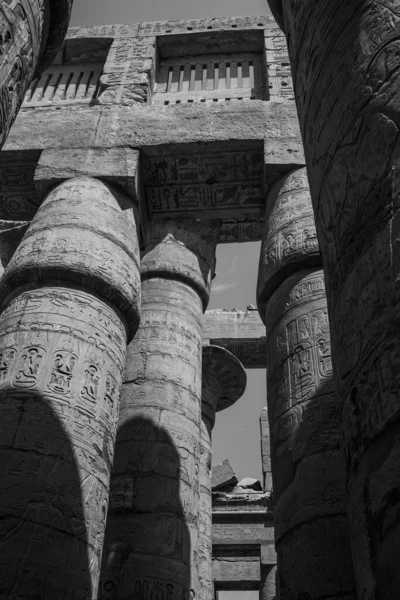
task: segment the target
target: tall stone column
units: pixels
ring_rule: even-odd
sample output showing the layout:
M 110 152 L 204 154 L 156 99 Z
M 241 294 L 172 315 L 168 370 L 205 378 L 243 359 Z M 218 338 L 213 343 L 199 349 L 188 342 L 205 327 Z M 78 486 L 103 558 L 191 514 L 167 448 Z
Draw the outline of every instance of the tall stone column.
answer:
M 321 261 L 314 224 L 306 171 L 302 168 L 285 176 L 267 198 L 264 238 L 261 250 L 258 289 L 259 310 L 267 331 L 267 395 L 270 429 L 274 500 L 275 533 L 280 595 L 281 600 L 333 598 L 354 598 L 352 564 L 345 506 L 345 482 L 342 456 L 339 449 L 339 429 L 335 394 L 333 389 L 329 326 L 323 273 L 319 265 Z
M 332 344 L 344 452 L 347 470 L 348 509 L 358 594 L 363 600 L 393 598 L 400 594 L 400 485 L 398 475 L 400 467 L 400 406 L 399 397 L 400 327 L 399 160 L 400 85 L 398 63 L 400 27 L 400 6 L 394 0 L 359 0 L 285 1 L 272 0 L 287 37 L 297 106 L 302 133 L 318 234 L 324 263 L 332 334 Z
M 243 366 L 237 357 L 225 349 L 215 345 L 203 346 L 202 383 L 202 411 L 200 472 L 199 476 L 200 490 L 199 531 L 198 541 L 199 563 L 199 600 L 213 600 L 212 593 L 212 510 L 212 502 L 211 467 L 212 461 L 211 436 L 215 421 L 216 412 L 223 410 L 234 404 L 243 394 L 246 387 L 247 377 Z
M 84 177 L 65 181 L 48 194 L 7 267 L 1 281 L 0 352 L 0 590 L 4 598 L 96 600 L 108 501 L 109 483 L 117 424 L 119 397 L 127 340 L 131 340 L 138 326 L 140 298 L 139 262 L 134 210 L 130 201 L 99 181 Z
M 2 147 L 33 77 L 36 71 L 42 70 L 50 64 L 63 41 L 68 26 L 73 0 L 0 0 L 0 148 Z
M 197 551 L 199 494 L 201 397 L 202 315 L 208 303 L 210 284 L 215 264 L 215 249 L 219 233 L 216 224 L 189 219 L 151 222 L 147 247 L 142 258 L 142 319 L 136 340 L 129 346 L 125 372 L 111 489 L 111 498 L 101 579 L 101 598 L 123 599 L 131 596 L 190 600 L 197 596 L 198 578 L 198 555 Z

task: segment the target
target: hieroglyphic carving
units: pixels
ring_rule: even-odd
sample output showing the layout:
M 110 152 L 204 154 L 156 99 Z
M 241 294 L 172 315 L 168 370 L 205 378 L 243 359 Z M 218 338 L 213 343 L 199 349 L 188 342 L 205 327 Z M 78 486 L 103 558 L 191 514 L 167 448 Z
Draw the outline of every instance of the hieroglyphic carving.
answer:
M 94 585 L 99 573 L 98 557 L 101 551 L 108 494 L 108 485 L 112 461 L 118 408 L 106 406 L 107 372 L 112 372 L 117 388 L 120 384 L 124 359 L 125 329 L 113 310 L 102 302 L 83 292 L 73 292 L 67 289 L 44 287 L 37 291 L 24 292 L 9 304 L 2 316 L 0 335 L 0 360 L 2 432 L 4 442 L 1 452 L 2 460 L 7 462 L 2 469 L 3 494 L 0 499 L 0 511 L 3 516 L 3 527 L 11 532 L 1 540 L 0 581 L 11 596 L 15 588 L 14 568 L 19 567 L 19 590 L 30 584 L 35 589 L 44 585 L 54 595 L 59 586 L 67 586 L 73 582 L 79 587 L 91 588 L 90 576 Z M 86 364 L 94 354 L 99 357 L 99 374 L 97 385 L 92 387 L 90 401 L 79 393 L 86 376 Z M 59 543 L 78 555 L 88 553 L 88 562 L 66 560 L 62 566 L 56 563 Z M 65 516 L 65 524 L 59 523 L 57 535 L 52 534 L 51 523 L 57 521 L 61 506 Z M 7 517 L 11 508 L 21 524 L 18 530 L 11 529 L 13 517 Z M 25 549 L 31 535 L 38 541 L 30 552 Z M 24 432 L 15 445 L 11 442 L 16 430 Z M 38 455 L 43 465 L 32 479 Z M 76 532 L 72 538 L 68 521 Z M 87 597 L 96 598 L 94 590 Z
M 144 582 L 149 582 L 146 592 L 152 598 L 189 599 L 198 588 L 199 547 L 198 542 L 199 518 L 200 432 L 201 358 L 201 314 L 208 301 L 211 276 L 215 262 L 215 248 L 219 232 L 217 224 L 185 219 L 174 221 L 153 222 L 142 264 L 142 319 L 136 339 L 129 346 L 121 398 L 121 407 L 111 490 L 111 497 L 101 581 L 101 598 L 123 598 L 139 589 L 143 593 Z M 160 587 L 153 586 L 153 580 L 160 581 Z
M 258 283 L 259 299 L 261 299 L 260 292 L 267 298 L 294 265 L 321 264 L 321 261 L 312 208 L 306 169 L 297 169 L 284 177 L 271 192 L 267 200 L 263 241 L 260 257 L 260 267 Z M 264 308 L 260 306 L 260 312 L 264 314 Z
M 338 419 L 333 388 L 329 325 L 324 285 L 323 271 L 303 270 L 285 280 L 270 298 L 266 307 L 265 320 L 267 331 L 267 390 L 274 486 L 274 512 L 276 520 L 276 536 L 281 588 L 288 594 L 299 589 L 318 590 L 319 586 L 328 587 L 334 593 L 338 586 L 338 570 L 342 576 L 339 585 L 340 592 L 352 593 L 352 575 L 344 502 L 343 466 L 339 452 L 339 438 Z M 304 556 L 297 561 L 301 568 L 296 568 L 287 548 L 301 547 L 301 538 L 313 531 L 311 560 Z M 332 534 L 340 529 L 346 543 L 339 553 L 332 550 L 335 546 L 327 532 Z M 304 582 L 305 573 L 310 573 L 321 560 L 320 579 L 309 584 Z M 331 522 L 333 513 L 336 520 L 335 528 Z M 318 532 L 318 527 L 323 527 L 324 535 Z M 324 492 L 328 487 L 330 492 L 327 497 Z M 317 516 L 319 524 L 313 524 Z
M 136 238 L 136 229 L 133 204 L 130 212 L 119 205 L 120 197 L 99 181 L 88 177 L 81 177 L 66 181 L 52 191 L 41 205 L 32 223 L 7 267 L 7 276 L 3 283 L 3 293 L 26 281 L 28 271 L 34 278 L 40 272 L 40 278 L 51 277 L 51 272 L 61 270 L 65 279 L 96 290 L 101 296 L 110 300 L 128 316 L 130 328 L 136 331 L 139 299 L 139 284 L 138 269 L 139 261 L 138 248 L 132 243 Z M 80 233 L 76 235 L 77 227 Z M 132 263 L 135 267 L 132 271 Z
M 31 220 L 35 214 L 39 203 L 39 199 L 33 183 L 34 172 L 40 152 L 20 152 L 10 153 L 3 151 L 0 156 L 0 219 L 23 220 Z
M 339 427 L 332 378 L 331 346 L 325 285 L 315 228 L 307 177 L 305 169 L 298 169 L 283 178 L 270 193 L 267 200 L 264 235 L 261 249 L 257 299 L 261 318 L 266 326 L 267 340 L 267 396 L 274 497 L 275 530 L 280 578 L 280 592 L 283 597 L 305 592 L 314 598 L 328 591 L 332 595 L 353 593 L 353 577 L 345 515 L 343 469 L 339 448 Z M 340 531 L 344 541 L 342 553 L 335 552 L 334 531 Z M 305 535 L 311 542 L 312 552 L 305 556 L 300 549 Z M 319 579 L 314 579 L 312 574 L 318 564 Z M 298 548 L 300 556 L 296 558 L 294 548 Z M 324 489 L 330 489 L 329 495 L 325 495 Z
M 271 19 L 263 15 L 254 17 L 225 17 L 189 20 L 181 20 L 158 22 L 145 22 L 140 24 L 138 32 L 139 37 L 153 35 L 159 35 L 173 33 L 186 33 L 189 31 L 209 31 L 213 29 L 219 31 L 226 29 L 253 29 L 257 27 L 263 28 L 271 22 Z
M 9 0 L 2 3 L 0 9 L 0 149 L 6 139 L 9 129 L 16 116 L 34 72 L 40 61 L 42 66 L 52 59 L 65 34 L 72 4 L 72 0 L 51 0 L 51 9 L 49 3 L 44 0 Z
M 154 214 L 161 213 L 172 213 L 188 211 L 210 211 L 211 215 L 214 211 L 244 211 L 259 214 L 264 203 L 263 181 L 263 155 L 255 151 L 245 153 L 233 152 L 207 156 L 195 155 L 144 159 L 144 179 L 149 210 Z
M 244 217 L 242 218 L 232 219 L 230 220 L 224 219 L 221 226 L 220 243 L 232 243 L 258 241 L 262 239 L 263 224 L 261 219 L 255 219 L 251 217 Z
M 398 179 L 392 175 L 398 168 L 399 81 L 396 58 L 399 46 L 400 14 L 397 3 L 386 0 L 380 2 L 361 0 L 356 9 L 343 1 L 328 1 L 316 9 L 314 2 L 288 3 L 275 1 L 284 22 L 317 224 L 327 281 L 328 299 L 333 337 L 333 356 L 337 376 L 343 446 L 347 467 L 349 519 L 357 584 L 357 597 L 394 597 L 399 591 L 398 559 L 400 550 L 392 542 L 399 527 L 399 502 L 398 485 L 385 469 L 395 474 L 400 466 L 397 442 L 399 377 L 397 365 L 399 358 L 397 323 L 398 317 L 398 208 L 393 209 L 393 199 L 398 197 Z M 382 483 L 390 481 L 389 488 L 382 489 Z M 381 481 L 379 485 L 372 485 L 373 479 Z
M 118 399 L 125 357 L 127 335 L 133 336 L 138 322 L 139 301 L 137 240 L 133 207 L 125 197 L 93 179 L 81 178 L 66 182 L 51 192 L 43 203 L 4 273 L 0 290 L 3 310 L 0 321 L 0 408 L 4 433 L 1 454 L 5 462 L 1 475 L 4 494 L 0 495 L 0 509 L 5 535 L 1 538 L 0 582 L 7 595 L 41 594 L 44 588 L 49 597 L 56 597 L 71 589 L 71 599 L 78 593 L 87 599 L 96 600 L 108 499 L 108 492 L 118 413 Z M 106 255 L 117 255 L 125 270 L 122 277 L 131 279 L 120 286 L 117 272 L 102 258 Z M 91 278 L 104 278 L 92 293 Z M 78 232 L 81 244 L 73 244 Z M 60 547 L 67 553 L 61 561 Z M 17 578 L 14 569 L 22 569 Z M 16 518 L 20 527 L 13 526 Z M 62 287 L 57 281 L 71 287 Z

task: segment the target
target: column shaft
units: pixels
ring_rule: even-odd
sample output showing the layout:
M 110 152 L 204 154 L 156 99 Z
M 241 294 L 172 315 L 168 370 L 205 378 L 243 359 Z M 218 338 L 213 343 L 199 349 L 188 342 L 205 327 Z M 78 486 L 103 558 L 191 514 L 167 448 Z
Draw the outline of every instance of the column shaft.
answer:
M 400 468 L 400 435 L 399 370 L 400 354 L 399 283 L 400 279 L 399 240 L 399 152 L 400 92 L 398 63 L 400 26 L 400 10 L 397 2 L 366 0 L 332 0 L 296 2 L 285 0 L 280 8 L 289 49 L 296 99 L 327 282 L 327 293 L 332 329 L 333 355 L 340 406 L 341 433 L 347 469 L 347 495 L 358 595 L 365 600 L 398 597 L 400 588 L 400 486 L 397 474 Z
M 198 600 L 212 600 L 212 591 L 213 587 L 212 580 L 212 514 L 211 465 L 212 461 L 211 438 L 211 428 L 207 426 L 205 420 L 202 420 L 201 427 L 201 449 L 199 479 L 200 491 L 200 498 L 198 546 L 199 558 L 199 589 Z
M 103 184 L 88 177 L 61 183 L 45 200 L 6 269 L 0 291 L 3 311 L 0 317 L 0 428 L 1 446 L 0 477 L 2 488 L 0 499 L 0 588 L 6 598 L 25 598 L 91 600 L 97 598 L 98 578 L 107 511 L 109 482 L 117 423 L 119 395 L 125 356 L 128 323 L 131 338 L 137 326 L 139 310 L 138 249 L 133 211 L 122 210 L 115 194 Z M 120 264 L 117 270 L 105 259 L 112 256 Z
M 276 600 L 276 581 L 277 569 L 276 565 L 261 565 L 261 576 L 260 589 L 259 600 Z
M 199 476 L 200 492 L 199 531 L 198 537 L 199 559 L 199 600 L 212 600 L 213 594 L 212 563 L 212 475 L 211 466 L 212 460 L 211 439 L 212 431 L 215 421 L 216 412 L 226 409 L 234 403 L 243 395 L 246 385 L 246 372 L 238 358 L 224 348 L 213 345 L 203 347 L 202 384 L 202 407 L 200 471 Z
M 316 237 L 306 173 L 304 169 L 289 174 L 277 186 L 267 200 L 265 231 L 261 252 L 258 297 L 260 312 L 267 329 L 267 395 L 271 442 L 275 528 L 280 596 L 281 600 L 332 598 L 353 597 L 353 578 L 347 520 L 345 512 L 345 483 L 342 458 L 339 449 L 339 426 L 332 380 L 329 325 L 323 272 L 315 266 L 321 261 Z
M 107 526 L 106 547 L 102 570 L 101 598 L 123 599 L 134 594 L 178 600 L 193 598 L 198 586 L 198 550 L 197 546 L 199 498 L 201 388 L 202 314 L 208 300 L 209 286 L 214 266 L 217 231 L 198 221 L 182 220 L 153 224 L 150 241 L 142 261 L 142 322 L 136 339 L 129 347 L 121 403 L 121 408 L 112 481 L 110 513 Z
M 62 42 L 67 29 L 73 0 L 2 0 L 0 7 L 0 149 L 14 120 L 37 67 L 43 68 L 50 63 Z

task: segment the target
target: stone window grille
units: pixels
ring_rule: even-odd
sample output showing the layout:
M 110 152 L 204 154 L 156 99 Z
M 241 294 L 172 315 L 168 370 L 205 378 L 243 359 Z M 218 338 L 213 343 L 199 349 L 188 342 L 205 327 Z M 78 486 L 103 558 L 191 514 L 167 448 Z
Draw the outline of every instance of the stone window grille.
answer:
M 27 92 L 23 103 L 22 108 L 57 106 L 72 104 L 88 104 L 98 95 L 99 87 L 99 80 L 103 67 L 101 63 L 86 65 L 53 66 L 45 70 L 41 76 L 33 80 Z
M 264 99 L 264 86 L 260 55 L 255 53 L 245 53 L 241 54 L 231 54 L 223 56 L 196 56 L 179 59 L 168 59 L 160 62 L 153 100 L 153 104 L 164 105 L 197 102 L 204 102 L 208 103 L 235 100 L 247 100 Z

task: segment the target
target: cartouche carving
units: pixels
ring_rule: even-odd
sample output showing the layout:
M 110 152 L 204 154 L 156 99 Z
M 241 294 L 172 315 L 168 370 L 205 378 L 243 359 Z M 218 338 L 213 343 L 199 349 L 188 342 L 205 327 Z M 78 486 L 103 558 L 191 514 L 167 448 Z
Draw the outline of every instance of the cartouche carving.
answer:
M 7 267 L 1 281 L 0 292 L 3 308 L 0 319 L 0 426 L 2 439 L 0 476 L 3 491 L 0 495 L 0 585 L 7 597 L 96 600 L 108 503 L 109 483 L 114 451 L 120 390 L 128 336 L 133 337 L 138 323 L 140 297 L 138 251 L 134 212 L 120 206 L 120 195 L 100 182 L 87 177 L 61 183 L 46 198 Z M 115 271 L 104 259 L 104 247 L 119 259 L 120 269 Z M 93 255 L 85 246 L 89 238 Z
M 279 587 L 282 600 L 303 595 L 316 599 L 327 593 L 332 596 L 345 594 L 354 599 L 352 565 L 345 507 L 345 487 L 342 458 L 339 448 L 339 424 L 332 378 L 331 341 L 323 271 L 316 267 L 321 261 L 316 234 L 306 171 L 302 168 L 284 177 L 268 197 L 257 290 L 260 315 L 266 326 L 267 336 L 267 395 L 270 430 L 275 526 Z M 340 550 L 335 541 L 337 535 L 341 536 Z M 309 540 L 308 553 L 304 552 L 305 540 Z

